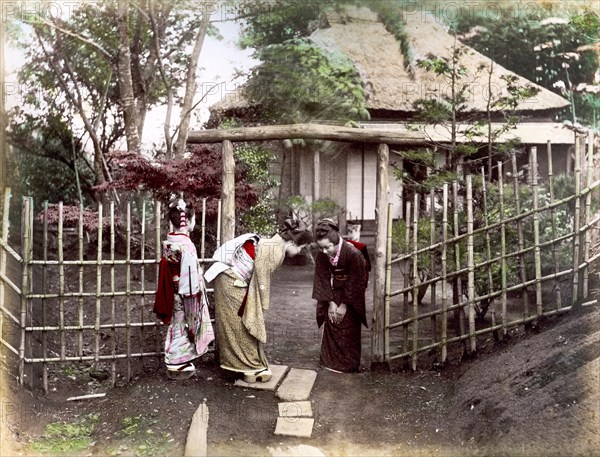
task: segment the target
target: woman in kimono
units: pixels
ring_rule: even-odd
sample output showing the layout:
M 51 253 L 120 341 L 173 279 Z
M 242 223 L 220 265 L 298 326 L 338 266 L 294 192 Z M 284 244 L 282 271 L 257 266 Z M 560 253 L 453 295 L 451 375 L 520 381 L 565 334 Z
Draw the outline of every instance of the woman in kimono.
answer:
M 173 229 L 162 244 L 162 256 L 159 269 L 158 285 L 154 307 L 154 312 L 163 323 L 169 324 L 165 342 L 165 359 L 168 377 L 174 379 L 185 379 L 194 375 L 195 369 L 192 361 L 207 352 L 209 343 L 215 339 L 208 309 L 207 295 L 203 277 L 199 270 L 196 248 L 189 236 L 195 225 L 194 211 L 180 198 L 169 209 L 168 216 Z
M 321 348 L 320 363 L 326 369 L 337 372 L 359 372 L 361 353 L 361 325 L 367 326 L 365 306 L 366 274 L 366 263 L 363 254 L 351 244 L 341 238 L 337 224 L 332 219 L 322 219 L 317 223 L 315 231 L 315 240 L 319 249 L 315 263 L 315 272 L 312 298 L 317 300 L 317 323 L 320 328 L 324 324 Z
M 216 336 L 221 368 L 242 375 L 245 381 L 251 383 L 268 381 L 272 376 L 263 348 L 267 338 L 263 313 L 269 308 L 271 279 L 274 272 L 282 263 L 285 256 L 293 257 L 299 253 L 305 245 L 313 241 L 309 231 L 299 230 L 296 222 L 286 221 L 284 227 L 271 238 L 262 238 L 252 233 L 242 235 L 222 245 L 212 257 L 216 262 L 204 273 L 207 283 L 214 282 Z

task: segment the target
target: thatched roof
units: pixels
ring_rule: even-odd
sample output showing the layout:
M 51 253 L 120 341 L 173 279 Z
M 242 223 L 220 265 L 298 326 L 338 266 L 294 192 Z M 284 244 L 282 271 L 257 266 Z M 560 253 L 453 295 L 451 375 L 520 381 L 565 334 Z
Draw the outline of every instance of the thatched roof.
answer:
M 555 145 L 574 145 L 574 131 L 559 122 L 520 122 L 514 128 L 503 133 L 494 139 L 494 143 L 505 143 L 518 137 L 522 143 L 534 145 L 544 145 L 549 141 Z M 439 125 L 423 125 L 412 123 L 397 122 L 393 123 L 386 123 L 368 122 L 360 125 L 365 129 L 386 130 L 392 132 L 396 131 L 409 133 L 417 131 L 423 133 L 428 141 L 436 143 L 451 142 L 451 134 L 448 126 Z M 465 132 L 473 126 L 468 124 L 459 123 L 457 127 L 457 135 L 456 140 L 460 142 L 479 143 L 484 144 L 489 140 L 486 134 L 465 136 Z M 491 122 L 492 131 L 500 131 L 504 124 Z
M 466 111 L 486 112 L 489 70 L 492 60 L 463 44 L 448 33 L 447 28 L 433 16 L 417 13 L 404 15 L 405 31 L 411 51 L 411 62 L 406 62 L 397 39 L 387 31 L 374 12 L 366 8 L 347 7 L 342 14 L 328 14 L 329 27 L 316 30 L 309 38 L 318 46 L 332 52 L 341 52 L 353 61 L 363 80 L 368 95 L 367 109 L 409 113 L 415 112 L 414 102 L 422 98 L 430 98 L 450 94 L 451 86 L 444 78 L 417 66 L 417 61 L 431 55 L 451 59 L 454 45 L 463 49 L 460 62 L 467 70 L 467 76 L 459 83 L 468 84 L 470 94 Z M 506 96 L 506 83 L 500 76 L 507 75 L 517 76 L 517 84 L 537 87 L 541 91 L 532 99 L 524 102 L 517 108 L 522 111 L 539 111 L 554 110 L 568 106 L 569 101 L 518 75 L 493 62 L 490 87 Z M 214 111 L 235 110 L 248 105 L 239 92 L 213 106 Z

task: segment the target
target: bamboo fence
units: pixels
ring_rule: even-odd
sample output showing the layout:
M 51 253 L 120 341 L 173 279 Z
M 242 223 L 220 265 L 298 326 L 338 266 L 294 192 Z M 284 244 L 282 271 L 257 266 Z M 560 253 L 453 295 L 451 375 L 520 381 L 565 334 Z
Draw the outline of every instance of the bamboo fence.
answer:
M 600 226 L 599 218 L 593 214 L 592 193 L 600 188 L 600 181 L 591 182 L 594 150 L 590 136 L 587 151 L 576 140 L 573 195 L 558 198 L 553 191 L 552 145 L 548 144 L 548 192 L 540 202 L 542 186 L 537 175 L 537 149 L 531 148 L 528 181 L 521 183 L 515 157 L 497 164 L 496 193 L 492 199 L 492 184 L 482 177 L 466 176 L 465 183 L 451 182 L 424 196 L 417 195 L 402 212 L 404 220 L 393 222 L 388 201 L 388 152 L 386 144 L 378 145 L 377 232 L 375 253 L 374 324 L 372 328 L 373 361 L 386 363 L 396 359 L 411 363 L 415 370 L 423 351 L 438 351 L 441 362 L 448 360 L 450 347 L 459 346 L 466 353 L 476 352 L 481 337 L 492 332 L 494 338 L 503 338 L 513 326 L 534 326 L 541 317 L 561 313 L 585 304 L 589 297 L 589 266 L 600 259 L 598 254 L 590 256 L 591 232 Z M 18 359 L 18 381 L 23 383 L 27 374 L 33 382 L 33 367 L 41 367 L 44 391 L 48 389 L 49 367 L 70 362 L 86 362 L 108 370 L 114 384 L 121 371 L 130 379 L 134 360 L 159 360 L 162 354 L 161 324 L 155 321 L 150 309 L 156 283 L 149 279 L 147 269 L 153 270 L 156 281 L 162 239 L 160 203 L 136 205 L 135 228 L 131 201 L 120 212 L 126 220 L 117 222 L 114 203 L 98 207 L 98 226 L 92 250 L 83 226 L 84 212 L 80 207 L 78 226 L 70 232 L 63 227 L 63 205 L 58 206 L 59 216 L 56 231 L 56 253 L 51 245 L 51 230 L 45 217 L 42 222 L 41 243 L 35 241 L 33 201 L 23 198 L 21 229 L 21 255 L 9 246 L 9 226 L 10 190 L 4 193 L 2 230 L 0 240 L 0 344 Z M 231 205 L 217 202 L 216 245 L 220 245 L 222 227 L 230 231 L 232 224 L 221 220 L 221 212 L 230 212 Z M 206 203 L 204 199 L 201 220 L 200 263 L 206 264 Z M 76 237 L 76 258 L 65 258 L 67 237 Z M 117 227 L 125 227 L 124 249 L 116 250 Z M 565 234 L 557 220 L 568 211 L 569 231 Z M 17 264 L 21 283 L 10 277 L 11 264 Z M 409 142 L 415 139 L 384 136 L 386 142 Z M 393 243 L 399 236 L 405 249 L 394 253 Z M 569 253 L 569 265 L 564 266 L 565 245 Z M 527 202 L 523 201 L 523 188 L 529 191 Z M 131 245 L 134 238 L 139 236 L 139 246 Z M 402 226 L 404 233 L 398 236 L 396 226 Z M 421 234 L 422 227 L 428 227 L 427 237 Z M 550 224 L 542 232 L 541 220 Z M 43 250 L 34 257 L 34 246 Z M 544 287 L 550 283 L 551 298 Z M 7 300 L 9 293 L 18 299 Z M 434 209 L 440 201 L 441 211 Z M 383 139 L 376 135 L 371 141 Z
M 452 182 L 427 195 L 415 195 L 414 201 L 406 203 L 404 219 L 393 223 L 388 208 L 388 224 L 385 303 L 390 317 L 384 328 L 385 353 L 388 361 L 399 360 L 416 370 L 419 357 L 427 352 L 442 364 L 447 361 L 449 348 L 454 345 L 462 355 L 474 354 L 482 337 L 489 339 L 489 333 L 496 340 L 504 338 L 511 328 L 522 325 L 527 329 L 536 326 L 541 318 L 597 302 L 590 299 L 589 265 L 600 260 L 598 254 L 591 256 L 591 232 L 600 229 L 598 202 L 591 197 L 600 188 L 600 180 L 592 182 L 594 161 L 593 138 L 590 134 L 586 151 L 576 137 L 572 195 L 557 198 L 554 189 L 557 178 L 553 173 L 551 147 L 548 143 L 548 175 L 545 183 L 539 179 L 537 148 L 531 147 L 529 155 L 529 173 L 524 183 L 520 180 L 514 153 L 507 162 L 512 172 L 506 174 L 504 162 L 497 162 L 498 181 L 492 185 L 481 171 L 481 176 L 466 175 L 464 183 Z M 421 303 L 418 291 L 429 291 Z M 492 199 L 492 186 L 496 190 Z M 477 194 L 474 188 L 478 179 Z M 393 249 L 394 239 L 398 247 Z
M 77 227 L 67 230 L 64 226 L 63 203 L 57 204 L 58 220 L 54 231 L 49 229 L 48 204 L 44 203 L 40 222 L 35 231 L 33 201 L 28 197 L 23 198 L 21 229 L 21 256 L 9 246 L 9 214 L 11 194 L 8 188 L 4 194 L 4 205 L 0 257 L 0 343 L 18 358 L 18 381 L 33 383 L 33 365 L 41 365 L 41 375 L 44 392 L 48 392 L 48 374 L 50 365 L 71 362 L 88 362 L 96 369 L 108 370 L 114 386 L 118 375 L 131 379 L 133 361 L 148 358 L 158 360 L 163 353 L 162 323 L 157 321 L 152 312 L 163 238 L 166 232 L 160 201 L 142 202 L 136 209 L 136 215 L 132 216 L 132 202 L 127 202 L 123 211 L 125 221 L 119 225 L 114 202 L 109 202 L 107 213 L 104 205 L 99 204 L 97 212 L 98 227 L 93 241 L 88 241 L 84 227 L 84 208 L 80 206 Z M 204 198 L 201 211 L 199 262 L 202 268 L 213 259 L 206 258 L 207 210 Z M 20 287 L 9 278 L 8 268 L 9 260 L 17 263 L 22 271 Z M 19 309 L 10 309 L 9 303 L 17 301 L 6 299 L 7 288 L 18 296 Z M 6 317 L 18 328 L 16 332 L 4 331 Z M 124 246 L 117 249 L 117 231 L 120 225 Z M 88 250 L 94 255 L 85 255 L 90 242 L 97 245 Z M 76 242 L 64 247 L 68 238 L 76 238 Z M 137 243 L 135 259 L 132 244 L 135 239 Z M 38 243 L 34 243 L 34 234 L 41 237 Z M 34 244 L 37 248 L 38 259 L 34 255 Z M 219 220 L 221 204 L 217 202 Z M 218 231 L 216 244 L 221 243 Z M 17 337 L 3 338 L 9 334 Z M 148 269 L 152 270 L 149 280 Z

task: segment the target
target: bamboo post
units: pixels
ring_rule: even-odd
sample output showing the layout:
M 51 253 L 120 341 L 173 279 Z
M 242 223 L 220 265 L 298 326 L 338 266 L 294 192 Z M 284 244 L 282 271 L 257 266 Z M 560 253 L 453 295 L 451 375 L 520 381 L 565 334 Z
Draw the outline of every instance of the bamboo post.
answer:
M 23 386 L 25 375 L 25 359 L 27 315 L 28 303 L 29 298 L 28 296 L 31 280 L 29 276 L 29 266 L 32 259 L 32 249 L 33 245 L 32 240 L 33 227 L 31 218 L 33 202 L 31 197 L 23 197 L 22 220 L 22 257 L 23 261 L 22 268 L 21 308 L 20 323 L 19 368 L 19 384 Z
M 403 174 L 399 174 L 397 178 L 396 177 L 397 184 L 399 203 L 399 213 L 398 217 L 400 220 L 404 219 L 404 208 L 405 204 L 404 199 L 404 185 Z M 361 183 L 361 219 L 364 219 L 364 183 L 365 179 L 364 174 L 364 162 L 365 156 L 364 145 L 363 148 L 362 154 Z M 397 166 L 399 170 L 404 170 L 404 159 L 399 159 L 396 166 Z
M 417 366 L 418 343 L 419 331 L 419 322 L 418 317 L 419 313 L 418 308 L 418 292 L 419 288 L 418 273 L 418 236 L 419 214 L 420 210 L 419 205 L 419 195 L 415 192 L 414 199 L 413 224 L 412 239 L 412 273 L 411 277 L 412 287 L 412 309 L 413 313 L 412 332 L 412 370 L 416 372 Z
M 435 217 L 435 191 L 432 189 L 430 193 L 430 243 L 432 246 L 436 244 L 437 240 Z M 437 282 L 433 282 L 430 286 L 431 305 L 432 309 L 436 309 L 437 305 Z M 438 341 L 437 326 L 437 313 L 431 316 L 432 336 L 433 342 Z M 436 259 L 435 252 L 433 249 L 430 254 L 430 260 L 431 276 L 432 278 L 436 277 Z
M 445 363 L 447 359 L 447 337 L 448 315 L 447 316 L 448 298 L 447 271 L 447 251 L 448 229 L 448 183 L 443 183 L 443 203 L 442 226 L 442 242 L 441 265 L 441 296 L 442 318 L 441 327 L 441 342 L 442 346 L 441 353 L 441 359 L 442 363 Z
M 575 135 L 575 158 L 574 162 L 575 166 L 574 174 L 575 186 L 575 198 L 574 225 L 573 234 L 574 232 L 573 249 L 573 267 L 572 290 L 572 299 L 574 308 L 578 308 L 581 302 L 579 298 L 579 286 L 580 234 L 580 229 L 581 223 L 580 219 L 581 203 L 581 162 L 580 153 L 581 155 L 579 136 Z
M 48 253 L 48 201 L 44 201 L 43 208 L 43 237 L 42 246 L 43 252 L 42 257 L 43 261 L 42 270 L 42 293 L 45 294 L 48 286 L 48 273 L 47 269 Z M 48 394 L 48 364 L 44 361 L 42 365 L 42 382 L 44 394 Z M 42 332 L 42 355 L 43 359 L 47 359 L 47 333 L 44 329 Z M 45 328 L 47 324 L 47 314 L 46 299 L 41 299 L 42 315 L 42 326 Z
M 116 386 L 116 333 L 115 329 L 116 317 L 116 305 L 114 293 L 115 293 L 115 263 L 114 265 L 115 257 L 115 210 L 114 201 L 110 201 L 110 257 L 111 261 L 110 272 L 110 289 L 112 294 L 111 299 L 111 321 L 112 325 L 111 330 L 111 353 L 112 357 L 111 368 L 111 382 L 112 386 Z
M 515 208 L 517 216 L 521 214 L 520 199 L 520 190 L 518 180 L 518 173 L 515 153 L 511 153 L 512 174 Z M 522 219 L 519 218 L 516 222 L 518 238 L 518 247 L 520 253 L 524 248 L 524 241 L 522 225 Z M 523 254 L 519 253 L 518 257 L 521 279 L 523 284 L 527 283 L 527 278 L 525 260 Z M 529 306 L 528 289 L 525 285 L 523 292 L 524 318 L 529 318 Z
M 30 244 L 29 249 L 29 261 L 23 265 L 27 268 L 27 275 L 29 279 L 28 284 L 28 288 L 21 291 L 27 295 L 27 325 L 33 327 L 34 322 L 33 301 L 30 296 L 33 292 L 34 281 L 33 274 L 33 265 L 34 237 L 35 233 L 33 229 L 34 223 L 34 208 L 33 199 L 30 199 L 29 212 L 26 217 L 28 218 L 28 224 L 31 228 Z M 26 332 L 26 357 L 34 358 L 33 345 L 34 341 L 32 333 Z M 27 366 L 27 375 L 29 378 L 29 386 L 33 389 L 35 380 L 34 376 L 33 365 L 32 363 Z
M 548 166 L 549 193 L 550 205 L 554 203 L 555 199 L 554 192 L 553 162 L 552 149 L 552 145 L 550 139 L 547 142 Z M 552 246 L 553 252 L 554 270 L 556 276 L 560 272 L 559 254 L 559 243 L 554 242 Z M 562 305 L 561 302 L 561 290 L 559 278 L 555 276 L 554 281 L 554 286 L 556 297 L 556 308 L 560 309 Z M 550 210 L 550 214 L 552 235 L 552 239 L 556 241 L 557 235 L 557 229 L 555 217 L 555 209 L 553 205 Z
M 384 337 L 384 360 L 389 360 L 390 351 L 389 338 L 390 311 L 391 297 L 392 266 L 391 262 L 392 258 L 392 240 L 393 228 L 392 205 L 391 201 L 388 205 L 387 219 L 388 217 L 387 230 L 386 263 L 386 277 L 385 284 L 386 282 L 385 303 L 384 326 L 385 330 Z
M 205 259 L 205 255 L 206 255 L 205 251 L 206 247 L 205 245 L 206 225 L 206 197 L 202 199 L 202 206 L 201 229 L 201 259 Z
M 584 234 L 583 262 L 584 266 L 583 275 L 583 291 L 582 296 L 583 302 L 589 295 L 589 268 L 588 264 L 591 246 L 591 238 L 588 226 Z M 592 185 L 592 174 L 594 162 L 594 133 L 590 130 L 588 134 L 586 173 L 586 189 Z M 587 227 L 592 215 L 591 200 L 592 202 L 592 191 L 586 193 L 584 223 Z
M 154 209 L 155 217 L 155 257 L 156 263 L 155 284 L 158 284 L 159 268 L 160 263 L 162 256 L 161 222 L 161 204 L 159 200 L 155 200 L 155 211 Z M 160 364 L 161 356 L 161 338 L 155 338 L 156 343 L 156 347 L 155 351 L 157 358 L 157 360 Z M 160 334 L 160 327 L 155 327 L 156 333 Z
M 235 164 L 233 146 L 232 141 L 226 140 L 222 142 L 223 165 L 222 186 L 223 214 L 223 218 L 221 238 L 222 242 L 228 241 L 234 238 L 235 234 Z
M 83 263 L 84 259 L 83 236 L 83 204 L 80 202 L 79 209 L 78 232 L 78 258 L 80 263 L 78 270 L 78 288 L 79 292 L 78 305 L 78 324 L 80 328 L 78 335 L 78 355 L 83 357 L 83 336 L 84 302 L 83 294 L 84 288 L 84 272 Z
M 536 313 L 539 318 L 543 313 L 542 294 L 542 284 L 541 279 L 542 275 L 541 264 L 540 236 L 539 217 L 539 208 L 538 195 L 539 191 L 538 186 L 538 170 L 537 147 L 532 145 L 530 152 L 531 162 L 531 185 L 533 205 L 533 221 L 534 243 L 534 252 L 536 299 Z
M 467 219 L 467 270 L 468 292 L 468 318 L 469 326 L 470 352 L 476 351 L 476 338 L 475 334 L 476 330 L 475 321 L 475 292 L 474 269 L 474 242 L 473 229 L 474 223 L 473 206 L 472 175 L 467 175 L 466 179 Z
M 140 322 L 145 323 L 145 271 L 146 267 L 144 262 L 145 260 L 145 249 L 146 227 L 146 203 L 145 199 L 142 203 L 141 231 L 140 236 L 140 258 L 141 262 L 140 277 L 140 289 L 141 293 L 140 302 Z M 144 324 L 140 328 L 140 352 L 144 354 L 144 343 L 145 339 L 144 330 Z
M 159 200 L 155 200 L 154 203 L 155 227 L 155 258 L 156 262 L 155 273 L 155 283 L 158 284 L 159 268 L 160 262 L 162 255 L 161 225 L 161 203 Z
M 506 247 L 506 225 L 504 221 L 505 217 L 504 199 L 503 166 L 502 162 L 498 161 L 498 177 L 499 199 L 499 214 L 501 240 L 500 244 L 501 256 L 501 301 L 502 313 L 501 317 L 502 333 L 503 338 L 507 333 L 507 267 L 506 256 L 507 252 Z
M 316 146 L 313 150 L 313 199 L 313 203 L 320 199 L 320 186 L 321 174 L 320 151 Z M 312 218 L 311 222 L 313 230 L 314 230 L 316 223 L 314 212 L 312 212 Z
M 487 186 L 485 171 L 484 167 L 481 168 L 483 201 L 483 208 L 484 226 L 488 228 L 489 218 L 487 200 L 488 199 Z M 486 261 L 491 262 L 492 256 L 490 230 L 486 228 L 485 232 L 486 254 Z M 489 262 L 487 265 L 488 287 L 488 291 L 491 292 L 495 289 L 492 272 L 492 266 Z M 496 318 L 495 299 L 492 298 L 489 306 L 491 315 L 492 327 L 496 327 Z M 497 332 L 494 332 L 494 337 L 497 341 Z
M 453 296 L 454 304 L 457 305 L 462 301 L 463 286 L 462 285 L 462 276 L 457 272 L 461 270 L 461 253 L 459 241 L 454 242 L 454 264 L 456 273 L 453 280 Z M 455 238 L 459 236 L 460 232 L 459 227 L 459 216 L 458 209 L 459 205 L 458 192 L 458 184 L 455 180 L 452 184 L 453 189 L 453 235 Z M 460 337 L 465 334 L 464 309 L 465 308 L 461 307 L 455 311 L 455 315 L 458 315 Z
M 131 202 L 127 202 L 126 211 L 126 301 L 126 322 L 125 326 L 126 340 L 127 378 L 128 382 L 131 378 Z
M 406 291 L 404 292 L 403 313 L 403 318 L 406 319 L 409 314 L 409 298 L 408 286 L 410 283 L 410 277 L 408 265 L 408 261 L 405 261 L 406 265 L 403 271 L 403 287 Z M 405 237 L 404 244 L 407 253 L 410 245 L 411 232 L 412 202 L 408 201 L 406 205 L 405 220 Z M 403 335 L 404 339 L 403 352 L 406 353 L 409 351 L 408 324 L 403 325 Z
M 65 360 L 66 354 L 65 314 L 64 305 L 65 278 L 64 269 L 64 254 L 63 239 L 64 235 L 63 230 L 63 225 L 64 213 L 63 202 L 59 202 L 58 211 L 58 265 L 59 283 L 58 292 L 59 296 L 58 300 L 59 304 L 59 315 L 60 337 L 60 346 L 61 344 L 60 354 L 61 360 Z
M 3 199 L 2 224 L 2 233 L 1 231 L 2 246 L 0 249 L 0 272 L 2 278 L 6 277 L 7 269 L 7 258 L 6 247 L 8 242 L 9 226 L 10 201 L 11 197 L 11 189 L 7 186 L 4 190 Z M 5 287 L 4 280 L 0 280 L 0 304 L 4 305 L 6 303 L 5 296 Z M 3 340 L 4 336 L 3 330 L 4 326 L 4 312 L 0 310 L 0 340 Z
M 95 340 L 94 363 L 94 368 L 97 369 L 99 365 L 100 355 L 100 334 L 101 314 L 102 292 L 102 280 L 103 238 L 103 206 L 101 202 L 98 206 L 97 256 L 96 271 L 96 289 L 95 312 L 95 319 L 94 332 Z
M 387 144 L 380 144 L 378 148 L 376 190 L 376 224 L 375 247 L 374 289 L 373 308 L 373 323 L 371 336 L 372 368 L 388 370 L 390 365 L 385 357 L 385 315 L 386 265 L 386 249 L 389 194 L 388 170 L 389 164 L 389 149 Z

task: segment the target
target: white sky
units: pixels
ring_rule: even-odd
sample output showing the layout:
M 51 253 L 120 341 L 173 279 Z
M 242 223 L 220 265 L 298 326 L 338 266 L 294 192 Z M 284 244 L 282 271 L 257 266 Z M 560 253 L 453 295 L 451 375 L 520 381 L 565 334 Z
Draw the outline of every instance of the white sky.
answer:
M 208 120 L 209 114 L 208 108 L 219 101 L 238 86 L 244 82 L 246 78 L 233 79 L 237 69 L 247 74 L 248 70 L 258 63 L 250 57 L 252 50 L 241 50 L 236 45 L 239 33 L 239 25 L 232 22 L 215 23 L 224 39 L 220 40 L 207 36 L 204 42 L 200 58 L 200 67 L 198 73 L 198 88 L 195 101 L 199 100 L 206 95 L 204 101 L 199 104 L 192 119 L 191 129 L 200 128 L 202 124 Z M 155 109 L 148 114 L 144 131 L 143 142 L 147 145 L 163 139 L 162 135 L 166 111 L 166 105 Z M 173 109 L 172 119 L 176 122 L 181 111 Z M 198 123 L 194 117 L 199 118 Z
M 236 87 L 244 82 L 244 78 L 233 79 L 237 69 L 246 75 L 248 70 L 257 63 L 250 58 L 251 50 L 241 50 L 236 45 L 239 33 L 239 24 L 232 22 L 214 22 L 224 39 L 220 40 L 206 36 L 200 58 L 200 63 L 198 73 L 198 88 L 195 101 L 199 100 L 203 95 L 207 94 L 204 101 L 199 104 L 192 118 L 191 129 L 200 128 L 202 124 L 208 120 L 209 114 L 208 107 L 217 102 L 228 93 L 234 91 Z M 5 45 L 7 109 L 20 103 L 22 96 L 16 83 L 16 74 L 23 62 L 23 56 L 20 50 Z M 143 142 L 145 148 L 151 149 L 155 146 L 160 146 L 164 141 L 163 129 L 166 111 L 166 105 L 154 109 L 148 113 L 144 130 Z M 178 123 L 180 113 L 176 106 L 172 114 L 172 124 Z M 49 2 L 55 5 L 57 12 L 59 4 L 72 4 L 76 2 Z M 63 12 L 68 12 L 68 8 L 64 8 Z M 214 18 L 223 20 L 222 16 Z M 13 13 L 18 15 L 18 10 Z

